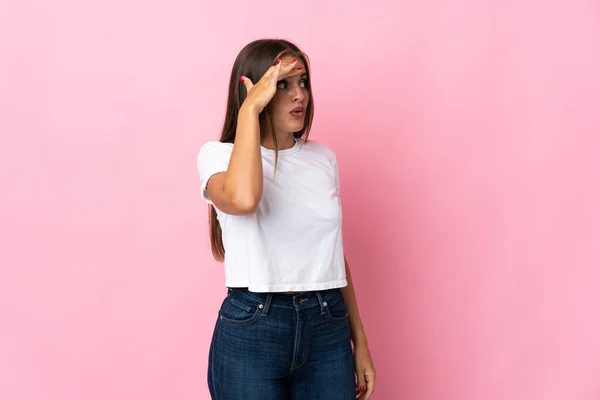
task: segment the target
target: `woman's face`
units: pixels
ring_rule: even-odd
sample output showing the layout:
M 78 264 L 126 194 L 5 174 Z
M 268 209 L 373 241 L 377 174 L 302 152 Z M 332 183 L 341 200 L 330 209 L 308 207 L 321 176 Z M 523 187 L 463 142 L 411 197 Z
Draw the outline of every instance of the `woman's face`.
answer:
M 304 126 L 306 111 L 309 101 L 308 79 L 305 65 L 302 59 L 297 56 L 296 68 L 302 68 L 302 70 L 295 70 L 302 73 L 293 76 L 281 79 L 277 84 L 277 91 L 270 103 L 270 108 L 273 115 L 273 122 L 276 133 L 289 133 L 301 131 Z M 285 56 L 281 59 L 283 65 L 290 63 L 296 57 Z

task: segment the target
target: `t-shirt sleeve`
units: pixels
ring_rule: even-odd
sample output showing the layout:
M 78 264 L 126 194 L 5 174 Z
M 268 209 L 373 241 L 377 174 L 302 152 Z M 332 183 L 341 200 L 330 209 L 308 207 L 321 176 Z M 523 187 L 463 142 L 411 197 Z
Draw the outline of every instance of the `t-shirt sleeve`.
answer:
M 197 166 L 200 178 L 201 188 L 201 198 L 209 204 L 213 204 L 206 191 L 208 181 L 214 174 L 227 171 L 228 166 L 233 146 L 231 144 L 212 141 L 203 145 L 200 150 L 197 157 Z

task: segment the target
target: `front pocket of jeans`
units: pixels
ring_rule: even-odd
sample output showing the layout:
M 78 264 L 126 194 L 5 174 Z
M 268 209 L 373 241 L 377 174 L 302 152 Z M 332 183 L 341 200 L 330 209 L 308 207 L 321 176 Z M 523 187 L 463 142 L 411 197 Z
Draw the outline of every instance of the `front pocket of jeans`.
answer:
M 258 305 L 250 301 L 241 300 L 230 295 L 225 300 L 220 310 L 220 320 L 231 325 L 246 325 L 255 321 L 260 315 L 260 309 Z
M 326 303 L 325 310 L 325 314 L 328 319 L 333 322 L 341 322 L 345 321 L 349 318 L 342 294 L 341 293 L 333 296 Z

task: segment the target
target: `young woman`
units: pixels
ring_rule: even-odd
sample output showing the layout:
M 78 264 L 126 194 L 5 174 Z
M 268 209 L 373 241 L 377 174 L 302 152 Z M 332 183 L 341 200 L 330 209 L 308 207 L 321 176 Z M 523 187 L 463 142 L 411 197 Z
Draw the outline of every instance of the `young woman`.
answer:
M 235 61 L 230 79 L 226 117 L 220 141 L 209 141 L 201 147 L 197 160 L 203 198 L 209 205 L 212 250 L 216 259 L 224 262 L 227 293 L 219 311 L 209 353 L 208 384 L 212 399 L 257 400 L 332 400 L 369 399 L 374 391 L 375 373 L 358 308 L 349 268 L 343 252 L 341 203 L 339 196 L 339 176 L 335 153 L 324 145 L 308 139 L 314 111 L 308 57 L 294 44 L 284 40 L 265 39 L 252 42 L 243 48 Z

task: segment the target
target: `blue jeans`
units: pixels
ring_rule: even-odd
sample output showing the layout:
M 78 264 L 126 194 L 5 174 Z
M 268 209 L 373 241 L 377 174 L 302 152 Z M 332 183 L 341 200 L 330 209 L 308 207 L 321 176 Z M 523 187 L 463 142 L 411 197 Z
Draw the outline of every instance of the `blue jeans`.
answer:
M 212 400 L 356 400 L 355 374 L 349 322 L 345 303 L 340 289 L 305 292 L 297 295 L 278 293 L 254 293 L 246 289 L 230 288 L 220 308 L 209 352 L 208 383 Z

